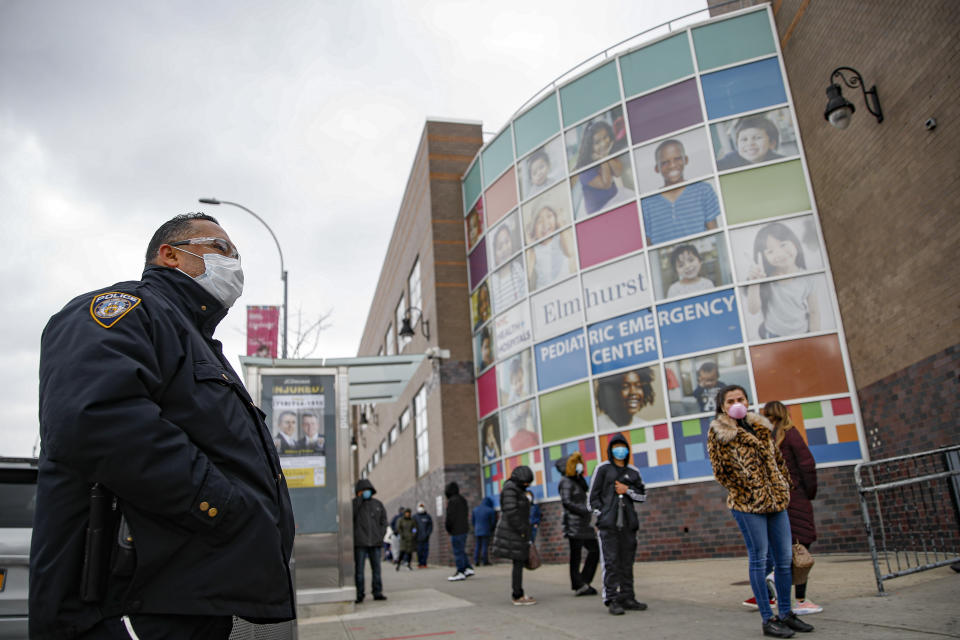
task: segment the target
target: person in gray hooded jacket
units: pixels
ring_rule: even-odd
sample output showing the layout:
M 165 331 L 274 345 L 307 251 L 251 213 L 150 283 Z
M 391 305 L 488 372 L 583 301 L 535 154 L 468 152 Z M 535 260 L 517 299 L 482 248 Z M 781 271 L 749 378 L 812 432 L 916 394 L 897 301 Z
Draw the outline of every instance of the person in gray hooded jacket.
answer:
M 364 569 L 366 557 L 370 560 L 372 579 L 372 591 L 374 600 L 387 600 L 382 588 L 381 569 L 381 549 L 386 531 L 387 521 L 385 508 L 379 500 L 372 497 L 376 491 L 369 479 L 360 479 L 355 486 L 355 496 L 352 503 L 353 513 L 356 596 L 356 603 L 363 602 L 365 595 Z

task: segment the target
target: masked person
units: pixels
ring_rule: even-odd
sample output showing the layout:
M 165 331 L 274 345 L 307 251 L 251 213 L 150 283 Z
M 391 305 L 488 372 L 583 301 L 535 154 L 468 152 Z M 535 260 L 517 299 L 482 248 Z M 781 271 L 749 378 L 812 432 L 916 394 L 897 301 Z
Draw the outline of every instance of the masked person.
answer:
M 387 600 L 383 592 L 381 573 L 381 549 L 387 526 L 386 511 L 382 503 L 372 496 L 377 492 L 369 479 L 360 479 L 355 486 L 355 496 L 352 503 L 354 538 L 355 579 L 356 585 L 356 603 L 362 603 L 365 596 L 365 584 L 364 577 L 365 559 L 369 558 L 371 567 L 372 591 L 374 600 Z
M 596 468 L 590 489 L 589 506 L 597 518 L 596 524 L 603 567 L 603 600 L 611 615 L 623 615 L 625 610 L 646 610 L 647 604 L 636 601 L 633 586 L 633 567 L 636 551 L 639 520 L 633 503 L 646 501 L 645 488 L 639 470 L 628 462 L 629 447 L 624 435 L 617 433 L 610 439 L 607 451 L 607 459 Z
M 160 226 L 149 241 L 141 280 L 123 282 L 77 297 L 50 319 L 41 338 L 39 415 L 42 438 L 30 567 L 29 621 L 31 638 L 229 638 L 234 615 L 261 623 L 290 620 L 296 616 L 289 565 L 294 533 L 293 513 L 269 428 L 212 334 L 242 292 L 243 274 L 236 248 L 215 218 L 202 214 L 179 215 Z
M 747 410 L 748 401 L 745 389 L 738 385 L 726 385 L 717 393 L 716 414 L 708 432 L 707 449 L 716 480 L 728 491 L 726 504 L 742 533 L 748 552 L 748 573 L 752 590 L 762 617 L 762 631 L 765 636 L 789 638 L 796 632 L 812 632 L 815 628 L 801 620 L 791 611 L 790 596 L 792 577 L 791 529 L 787 508 L 790 502 L 790 473 L 779 448 L 775 445 L 772 424 L 764 417 Z M 775 566 L 775 586 L 779 616 L 774 614 L 770 605 L 765 578 L 768 552 L 773 558 Z
M 533 473 L 529 466 L 521 465 L 513 469 L 510 477 L 502 486 L 500 497 L 502 515 L 495 529 L 491 551 L 494 556 L 506 558 L 512 561 L 511 587 L 513 604 L 518 606 L 533 605 L 537 603 L 534 598 L 524 593 L 522 582 L 522 575 L 525 563 L 528 558 L 530 545 L 530 502 L 524 493 L 533 481 Z
M 421 502 L 417 507 L 417 512 L 413 517 L 416 523 L 416 539 L 418 568 L 427 568 L 430 539 L 433 529 L 433 521 L 430 515 L 426 510 L 425 504 Z
M 599 560 L 599 549 L 596 534 L 591 525 L 591 513 L 587 505 L 587 483 L 583 476 L 585 468 L 580 451 L 575 451 L 568 457 L 557 460 L 555 466 L 562 475 L 558 485 L 558 489 L 563 509 L 562 530 L 569 543 L 569 570 L 572 588 L 577 596 L 596 595 L 597 591 L 591 585 Z M 588 552 L 582 568 L 579 564 L 584 547 Z

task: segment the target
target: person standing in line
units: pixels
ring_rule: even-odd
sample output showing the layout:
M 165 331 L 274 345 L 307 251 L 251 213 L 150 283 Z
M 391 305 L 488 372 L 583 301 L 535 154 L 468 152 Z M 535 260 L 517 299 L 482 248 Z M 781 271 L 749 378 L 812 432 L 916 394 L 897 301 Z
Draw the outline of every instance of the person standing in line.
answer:
M 747 411 L 747 393 L 740 385 L 727 385 L 718 392 L 716 415 L 708 430 L 707 449 L 715 477 L 728 492 L 726 503 L 743 535 L 748 552 L 750 584 L 762 617 L 763 635 L 782 638 L 792 637 L 795 631 L 810 632 L 815 628 L 801 620 L 790 609 L 790 591 L 792 582 L 790 525 L 786 509 L 790 499 L 789 473 L 780 451 L 774 444 L 771 425 L 765 417 Z M 773 557 L 775 568 L 775 583 L 779 616 L 775 615 L 770 607 L 765 579 L 765 568 L 769 552 Z
M 356 603 L 362 603 L 365 597 L 364 566 L 367 557 L 371 565 L 372 591 L 374 600 L 386 600 L 383 590 L 381 572 L 381 549 L 387 526 L 386 511 L 382 503 L 378 499 L 371 497 L 377 492 L 369 479 L 359 479 L 355 486 L 355 496 L 352 503 L 353 515 L 356 596 Z
M 492 547 L 493 556 L 506 558 L 512 561 L 511 587 L 513 604 L 517 606 L 534 605 L 538 601 L 523 592 L 522 573 L 530 552 L 530 524 L 529 517 L 530 503 L 525 494 L 526 488 L 533 482 L 533 472 L 528 466 L 520 465 L 513 470 L 510 477 L 503 485 L 500 496 L 501 506 L 501 517 L 495 530 Z
M 635 559 L 639 521 L 634 503 L 646 501 L 645 487 L 638 469 L 627 462 L 629 451 L 628 441 L 621 433 L 612 436 L 608 444 L 607 459 L 596 468 L 589 493 L 589 505 L 597 519 L 596 523 L 603 569 L 603 600 L 611 615 L 623 615 L 626 610 L 647 610 L 647 604 L 636 601 L 633 585 L 633 566 Z
M 578 450 L 566 458 L 558 460 L 555 466 L 562 475 L 558 489 L 564 513 L 562 523 L 564 536 L 568 539 L 570 549 L 569 556 L 569 569 L 572 589 L 576 596 L 597 595 L 597 590 L 591 586 L 599 560 L 599 548 L 594 529 L 590 526 L 592 514 L 587 506 L 587 497 L 588 485 L 583 476 L 584 470 L 583 458 Z M 582 568 L 580 566 L 581 553 L 585 547 L 588 552 Z
M 399 567 L 400 561 L 400 549 L 401 545 L 400 534 L 398 527 L 398 522 L 403 516 L 405 510 L 405 506 L 400 506 L 397 512 L 392 518 L 389 525 L 390 545 L 392 552 L 392 560 L 397 567 Z
M 399 558 L 396 564 L 396 568 L 397 572 L 404 561 L 408 569 L 413 570 L 411 565 L 412 557 L 416 544 L 416 525 L 411 513 L 410 509 L 405 509 L 402 517 L 397 520 L 397 527 L 400 540 L 400 549 Z
M 813 508 L 811 502 L 816 496 L 818 485 L 815 461 L 805 441 L 791 420 L 786 406 L 778 401 L 768 401 L 760 412 L 774 425 L 774 442 L 778 447 L 789 471 L 791 480 L 790 499 L 787 511 L 790 524 L 792 538 L 808 549 L 817 538 Z M 822 608 L 806 598 L 807 582 L 795 585 L 796 604 L 791 608 L 795 614 L 802 615 L 822 612 Z
M 530 535 L 531 544 L 535 543 L 542 517 L 541 507 L 536 502 L 535 497 L 531 491 L 527 490 L 526 495 L 531 504 L 530 513 L 531 534 Z
M 475 540 L 474 565 L 490 565 L 488 550 L 488 545 L 496 523 L 496 511 L 491 497 L 483 497 L 482 503 L 473 509 L 471 517 Z
M 416 524 L 416 547 L 418 564 L 418 568 L 427 568 L 430 538 L 433 530 L 433 522 L 432 517 L 428 514 L 424 503 L 420 502 L 417 507 L 417 512 L 413 517 Z
M 213 334 L 243 291 L 243 272 L 237 248 L 213 216 L 193 212 L 164 221 L 148 242 L 141 280 L 122 282 L 76 297 L 50 318 L 41 336 L 39 366 L 39 426 L 41 438 L 29 574 L 29 637 L 37 639 L 160 637 L 224 639 L 230 636 L 234 615 L 265 622 L 282 622 L 296 618 L 289 562 L 294 540 L 294 520 L 287 487 L 270 429 Z M 103 264 L 109 251 L 86 246 L 76 254 Z M 112 245 L 129 246 L 129 239 L 118 238 Z
M 451 482 L 445 486 L 445 494 L 448 499 L 445 521 L 445 528 L 450 537 L 456 565 L 456 573 L 448 578 L 449 581 L 462 581 L 476 573 L 469 563 L 465 549 L 467 535 L 469 531 L 468 504 L 465 498 L 460 494 L 458 483 Z

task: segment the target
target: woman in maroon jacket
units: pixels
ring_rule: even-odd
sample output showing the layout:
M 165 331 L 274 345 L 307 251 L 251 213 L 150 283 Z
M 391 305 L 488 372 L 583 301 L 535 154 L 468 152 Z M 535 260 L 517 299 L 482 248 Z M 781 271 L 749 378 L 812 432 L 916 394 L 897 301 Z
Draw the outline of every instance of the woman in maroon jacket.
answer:
M 816 497 L 817 489 L 817 478 L 815 461 L 804 439 L 791 421 L 787 408 L 780 401 L 771 401 L 766 403 L 761 412 L 774 426 L 774 441 L 779 447 L 790 473 L 791 479 L 790 502 L 788 508 L 788 514 L 793 539 L 808 549 L 817 538 L 812 505 L 810 501 Z M 823 608 L 806 599 L 806 583 L 795 585 L 796 603 L 793 608 L 793 612 L 799 615 L 821 612 Z

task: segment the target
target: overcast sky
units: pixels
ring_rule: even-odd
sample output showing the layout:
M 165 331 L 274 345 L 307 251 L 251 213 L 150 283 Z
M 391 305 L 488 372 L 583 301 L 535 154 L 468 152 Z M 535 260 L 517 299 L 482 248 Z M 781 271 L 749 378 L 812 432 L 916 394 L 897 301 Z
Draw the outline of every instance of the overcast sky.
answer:
M 313 357 L 354 356 L 418 142 L 427 117 L 483 122 L 485 132 L 495 132 L 534 93 L 587 58 L 634 34 L 705 7 L 705 0 L 569 1 L 395 1 L 350 0 L 165 2 L 0 0 L 0 206 L 6 231 L 0 266 L 3 305 L 0 372 L 4 413 L 1 455 L 29 455 L 37 434 L 37 383 L 40 334 L 49 317 L 76 295 L 140 276 L 145 246 L 156 227 L 175 214 L 202 209 L 216 216 L 242 252 L 246 291 L 216 333 L 236 369 L 245 346 L 245 305 L 282 303 L 279 259 L 271 238 L 257 221 L 237 208 L 200 206 L 197 197 L 210 196 L 242 203 L 265 218 L 280 240 L 288 272 L 291 342 L 299 311 L 306 319 L 334 310 Z

